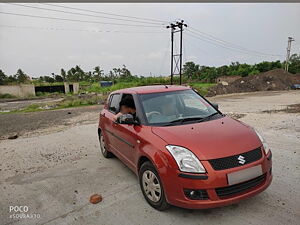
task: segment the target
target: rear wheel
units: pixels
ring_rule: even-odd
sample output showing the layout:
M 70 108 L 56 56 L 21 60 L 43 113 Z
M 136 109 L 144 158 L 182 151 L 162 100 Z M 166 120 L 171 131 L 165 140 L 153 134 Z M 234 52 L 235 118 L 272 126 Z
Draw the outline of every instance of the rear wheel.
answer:
M 105 158 L 109 158 L 113 157 L 113 154 L 112 153 L 108 151 L 106 146 L 104 137 L 102 133 L 102 131 L 99 136 L 100 148 L 102 154 Z
M 139 172 L 140 187 L 141 187 L 143 194 L 148 203 L 154 208 L 161 211 L 168 209 L 170 205 L 167 203 L 164 192 L 162 184 L 159 177 L 158 173 L 152 163 L 148 161 L 143 164 Z

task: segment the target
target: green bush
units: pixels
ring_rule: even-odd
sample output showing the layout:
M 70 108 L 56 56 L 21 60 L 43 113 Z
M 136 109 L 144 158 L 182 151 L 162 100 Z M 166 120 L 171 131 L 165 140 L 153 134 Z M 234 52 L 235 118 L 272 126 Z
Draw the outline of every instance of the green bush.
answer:
M 197 90 L 200 94 L 204 96 L 208 93 L 208 89 L 213 86 L 217 84 L 213 83 L 190 83 L 189 85 Z
M 9 94 L 0 94 L 0 99 L 11 98 L 16 98 L 16 96 Z

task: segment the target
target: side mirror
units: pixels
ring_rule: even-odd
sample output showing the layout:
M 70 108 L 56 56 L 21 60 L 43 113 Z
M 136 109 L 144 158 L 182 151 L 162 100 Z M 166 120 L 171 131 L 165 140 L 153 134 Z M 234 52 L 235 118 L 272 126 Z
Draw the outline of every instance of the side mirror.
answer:
M 134 121 L 133 115 L 129 114 L 123 114 L 125 115 L 121 115 L 118 120 L 120 124 L 136 125 L 140 124 L 135 120 Z
M 117 111 L 116 107 L 109 107 L 109 110 L 113 112 L 117 112 Z
M 211 103 L 214 108 L 217 109 L 219 108 L 217 103 Z

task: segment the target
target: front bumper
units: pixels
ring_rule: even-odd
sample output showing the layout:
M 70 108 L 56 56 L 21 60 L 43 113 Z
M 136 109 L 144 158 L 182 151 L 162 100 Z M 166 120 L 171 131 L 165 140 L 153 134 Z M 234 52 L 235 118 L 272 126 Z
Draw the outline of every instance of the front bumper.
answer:
M 181 207 L 193 209 L 214 208 L 232 204 L 251 197 L 263 191 L 271 184 L 272 178 L 272 169 L 271 150 L 268 155 L 264 155 L 260 160 L 248 164 L 244 166 L 218 171 L 213 170 L 213 169 L 208 161 L 201 161 L 207 170 L 207 174 L 195 176 L 191 174 L 186 174 L 179 171 L 173 172 L 172 175 L 165 178 L 164 186 L 167 200 L 170 204 Z M 229 189 L 234 185 L 230 186 L 229 187 L 226 174 L 252 167 L 260 164 L 262 167 L 263 176 L 259 179 L 242 182 L 241 185 L 237 185 L 240 189 L 236 192 L 232 194 L 228 194 L 224 195 L 220 194 L 220 190 Z M 193 200 L 185 194 L 184 190 L 202 190 L 206 193 L 204 200 Z M 252 183 L 248 189 L 243 183 Z M 257 182 L 255 184 L 253 187 L 253 182 Z M 243 186 L 243 188 L 239 187 Z

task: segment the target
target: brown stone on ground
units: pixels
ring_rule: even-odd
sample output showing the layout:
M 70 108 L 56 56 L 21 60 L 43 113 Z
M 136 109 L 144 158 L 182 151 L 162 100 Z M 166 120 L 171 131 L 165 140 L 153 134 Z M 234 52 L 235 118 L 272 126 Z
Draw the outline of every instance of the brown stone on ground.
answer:
M 98 194 L 95 194 L 91 196 L 90 199 L 90 203 L 95 204 L 96 204 L 102 201 L 102 196 Z
M 17 139 L 18 138 L 18 134 L 15 134 L 10 136 L 9 135 L 8 139 Z

